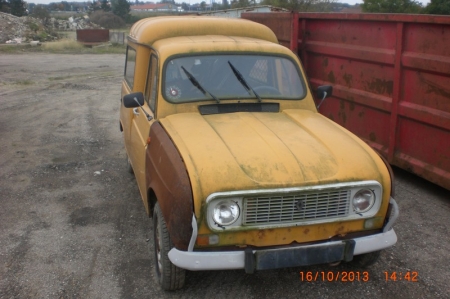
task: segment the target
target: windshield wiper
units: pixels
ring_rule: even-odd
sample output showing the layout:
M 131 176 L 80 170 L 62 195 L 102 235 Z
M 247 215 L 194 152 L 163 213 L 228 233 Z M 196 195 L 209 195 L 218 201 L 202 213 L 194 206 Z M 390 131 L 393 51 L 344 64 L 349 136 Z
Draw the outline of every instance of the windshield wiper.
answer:
M 181 68 L 184 72 L 192 84 L 200 90 L 204 95 L 208 95 L 217 101 L 217 103 L 220 103 L 220 100 L 215 96 L 208 91 L 203 87 L 201 85 L 194 76 L 190 73 L 182 66 L 181 67 Z
M 244 87 L 250 95 L 254 95 L 258 100 L 258 102 L 261 102 L 261 98 L 260 97 L 255 91 L 246 81 L 240 72 L 234 67 L 230 61 L 228 61 L 228 63 L 230 66 L 234 74 L 238 80 Z

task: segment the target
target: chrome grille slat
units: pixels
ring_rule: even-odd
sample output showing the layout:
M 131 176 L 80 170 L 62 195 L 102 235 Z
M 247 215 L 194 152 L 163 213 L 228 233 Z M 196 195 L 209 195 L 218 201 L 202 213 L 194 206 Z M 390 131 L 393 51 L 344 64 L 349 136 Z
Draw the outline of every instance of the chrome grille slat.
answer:
M 324 220 L 339 217 L 345 217 L 349 215 L 350 197 L 350 190 L 343 190 L 323 191 L 315 193 L 295 194 L 288 194 L 285 196 L 276 195 L 272 196 L 261 196 L 244 198 L 244 210 L 243 225 L 249 225 L 274 224 L 292 222 L 298 222 L 310 220 Z M 301 210 L 296 209 L 297 202 L 301 202 Z

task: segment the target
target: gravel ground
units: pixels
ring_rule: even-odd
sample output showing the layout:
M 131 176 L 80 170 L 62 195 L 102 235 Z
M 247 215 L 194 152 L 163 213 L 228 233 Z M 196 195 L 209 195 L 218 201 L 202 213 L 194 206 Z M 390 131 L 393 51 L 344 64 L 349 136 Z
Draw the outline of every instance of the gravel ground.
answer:
M 334 267 L 321 266 L 264 271 L 249 276 L 242 271 L 222 271 L 188 272 L 185 289 L 169 293 L 161 291 L 155 279 L 152 242 L 152 225 L 145 213 L 134 177 L 126 171 L 125 154 L 118 119 L 120 89 L 125 55 L 56 55 L 39 53 L 26 55 L 0 55 L 0 298 L 272 298 L 449 298 L 450 201 L 448 191 L 396 168 L 396 199 L 402 212 L 395 227 L 399 240 L 396 245 L 385 251 L 377 264 L 366 270 L 357 269 L 345 264 Z M 361 278 L 351 282 L 331 282 L 321 280 L 322 274 L 336 276 L 350 270 Z M 319 275 L 315 282 L 305 282 L 307 271 Z M 386 275 L 396 272 L 398 281 L 386 281 Z M 405 274 L 409 271 L 411 280 L 417 272 L 417 282 L 405 280 Z M 367 281 L 363 281 L 363 275 L 368 275 Z

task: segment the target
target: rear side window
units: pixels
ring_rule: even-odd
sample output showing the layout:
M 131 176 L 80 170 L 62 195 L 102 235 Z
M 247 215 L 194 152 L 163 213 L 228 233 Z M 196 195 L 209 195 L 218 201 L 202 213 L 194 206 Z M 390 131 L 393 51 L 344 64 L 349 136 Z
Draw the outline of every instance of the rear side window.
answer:
M 125 72 L 124 76 L 126 81 L 129 85 L 132 90 L 134 82 L 134 77 L 136 61 L 136 52 L 133 48 L 129 47 L 127 49 L 126 59 Z

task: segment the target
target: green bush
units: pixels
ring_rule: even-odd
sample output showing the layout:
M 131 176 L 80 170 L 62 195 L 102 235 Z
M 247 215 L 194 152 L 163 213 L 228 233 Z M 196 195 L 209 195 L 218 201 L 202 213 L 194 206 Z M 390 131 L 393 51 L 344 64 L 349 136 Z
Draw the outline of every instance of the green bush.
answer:
M 40 32 L 37 36 L 37 40 L 41 41 L 45 41 L 49 39 L 50 37 L 47 33 L 43 31 L 44 32 Z
M 141 17 L 129 14 L 126 19 L 126 23 L 129 24 L 133 24 L 138 21 L 142 19 Z
M 89 17 L 91 22 L 96 24 L 99 25 L 104 28 L 109 29 L 121 28 L 125 26 L 125 23 L 123 19 L 116 15 L 110 12 L 105 12 L 100 10 L 92 12 Z
M 36 31 L 40 30 L 40 26 L 37 24 L 33 22 L 28 22 L 27 24 L 31 31 L 32 30 L 34 32 L 38 32 Z

